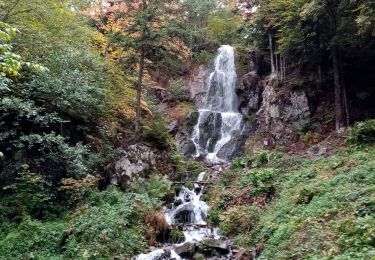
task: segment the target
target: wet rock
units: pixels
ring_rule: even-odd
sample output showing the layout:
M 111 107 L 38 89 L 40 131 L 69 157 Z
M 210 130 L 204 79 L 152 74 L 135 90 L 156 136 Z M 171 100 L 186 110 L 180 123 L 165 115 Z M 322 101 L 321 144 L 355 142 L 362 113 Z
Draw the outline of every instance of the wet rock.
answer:
M 176 207 L 182 204 L 184 202 L 180 199 L 178 199 L 174 202 L 174 206 Z
M 140 144 L 136 144 L 134 145 L 130 145 L 126 150 L 122 150 L 120 158 L 115 163 L 115 172 L 111 179 L 112 184 L 118 185 L 125 190 L 130 183 L 145 178 L 156 166 L 156 156 L 147 146 Z
M 181 145 L 181 149 L 182 153 L 186 156 L 195 154 L 196 152 L 196 147 L 194 143 L 192 142 L 194 141 L 189 140 L 185 140 Z
M 194 188 L 194 191 L 197 195 L 201 192 L 202 188 L 203 187 L 198 186 Z
M 179 255 L 192 255 L 196 252 L 195 251 L 196 246 L 193 243 L 187 242 L 186 242 L 181 245 L 176 246 L 175 248 L 175 252 Z
M 222 240 L 210 238 L 206 238 L 201 241 L 202 246 L 207 248 L 208 247 L 213 249 L 217 249 L 221 251 L 229 251 L 229 245 L 227 240 Z

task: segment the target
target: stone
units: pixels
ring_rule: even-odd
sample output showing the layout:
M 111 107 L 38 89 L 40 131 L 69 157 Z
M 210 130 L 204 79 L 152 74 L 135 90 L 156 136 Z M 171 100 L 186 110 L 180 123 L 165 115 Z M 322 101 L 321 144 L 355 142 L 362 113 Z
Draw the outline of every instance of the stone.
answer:
M 223 240 L 210 238 L 206 238 L 201 241 L 201 244 L 205 247 L 214 248 L 212 249 L 217 249 L 225 251 L 229 251 L 229 247 L 228 242 L 227 240 Z
M 173 120 L 172 122 L 168 124 L 167 128 L 169 133 L 174 134 L 176 134 L 178 130 L 179 126 L 179 124 L 177 120 Z
M 128 188 L 129 183 L 146 178 L 149 173 L 156 167 L 156 155 L 147 146 L 140 144 L 135 144 L 128 147 L 120 152 L 120 157 L 115 163 L 115 173 L 111 177 L 111 183 L 119 186 L 124 189 Z
M 185 254 L 189 254 L 193 255 L 195 253 L 195 249 L 196 247 L 193 243 L 187 242 L 184 243 L 180 245 L 177 245 L 174 250 L 178 255 Z
M 254 113 L 260 108 L 262 100 L 263 85 L 259 76 L 254 70 L 241 77 L 239 86 L 236 90 L 237 94 L 239 98 L 239 110 L 245 115 L 249 114 Z

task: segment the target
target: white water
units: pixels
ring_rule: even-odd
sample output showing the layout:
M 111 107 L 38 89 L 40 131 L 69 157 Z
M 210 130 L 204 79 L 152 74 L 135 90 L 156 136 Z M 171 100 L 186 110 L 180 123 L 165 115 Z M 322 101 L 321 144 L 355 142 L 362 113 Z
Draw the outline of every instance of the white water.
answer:
M 182 226 L 184 237 L 184 242 L 168 247 L 171 253 L 169 259 L 174 259 L 178 260 L 182 258 L 175 253 L 174 248 L 188 242 L 191 243 L 197 243 L 207 238 L 220 239 L 222 238 L 219 233 L 219 228 L 208 228 L 206 221 L 209 207 L 201 198 L 203 194 L 204 187 L 199 183 L 204 180 L 205 172 L 203 172 L 198 175 L 197 181 L 194 185 L 193 189 L 191 190 L 183 186 L 177 196 L 175 196 L 175 202 L 177 201 L 182 204 L 175 206 L 174 205 L 169 210 L 166 206 L 164 209 L 165 217 L 168 223 L 172 226 Z M 165 253 L 165 249 L 158 249 L 146 254 L 137 255 L 136 260 L 152 260 L 161 259 Z M 185 212 L 186 219 L 185 217 L 181 223 L 180 214 Z
M 223 158 L 219 158 L 218 153 L 228 144 L 233 140 L 233 136 L 241 130 L 242 122 L 242 116 L 237 109 L 238 105 L 237 96 L 235 92 L 237 77 L 235 63 L 235 52 L 232 46 L 225 45 L 218 49 L 218 54 L 214 61 L 214 68 L 209 77 L 208 84 L 209 89 L 205 98 L 204 107 L 198 111 L 199 115 L 198 121 L 193 130 L 192 139 L 196 147 L 196 158 L 203 154 L 208 162 L 215 163 L 219 163 L 226 160 Z M 209 137 L 206 141 L 200 128 L 205 128 L 207 124 L 210 120 L 214 127 L 208 130 Z M 227 155 L 232 152 L 229 150 L 223 153 Z M 213 119 L 209 119 L 210 115 Z

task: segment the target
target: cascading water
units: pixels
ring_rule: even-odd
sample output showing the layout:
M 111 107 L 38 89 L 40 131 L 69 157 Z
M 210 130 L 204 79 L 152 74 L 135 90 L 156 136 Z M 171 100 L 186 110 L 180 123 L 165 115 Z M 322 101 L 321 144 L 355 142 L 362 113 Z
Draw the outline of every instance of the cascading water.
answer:
M 220 163 L 228 159 L 233 153 L 236 146 L 236 137 L 240 135 L 242 130 L 242 116 L 237 110 L 237 97 L 235 91 L 237 78 L 235 64 L 235 56 L 234 49 L 230 46 L 224 44 L 219 50 L 214 62 L 214 68 L 208 79 L 208 91 L 203 108 L 199 110 L 199 118 L 193 132 L 192 138 L 197 150 L 196 156 L 204 155 L 206 160 L 214 164 Z M 170 206 L 164 208 L 165 217 L 169 225 L 182 230 L 184 237 L 184 242 L 175 245 L 165 244 L 163 249 L 157 249 L 147 254 L 142 254 L 136 257 L 137 260 L 150 260 L 181 259 L 182 256 L 191 254 L 191 252 L 186 252 L 187 248 L 194 247 L 194 252 L 204 252 L 205 248 L 209 247 L 220 252 L 221 257 L 216 259 L 232 259 L 229 241 L 225 238 L 220 236 L 218 228 L 213 228 L 208 226 L 206 221 L 209 208 L 207 204 L 201 200 L 204 190 L 203 181 L 205 173 L 203 171 L 198 177 L 192 189 L 183 186 L 176 195 L 174 201 Z
M 205 172 L 199 173 L 199 175 L 191 190 L 183 186 L 175 197 L 174 202 L 171 207 L 165 207 L 164 210 L 166 220 L 170 226 L 179 227 L 182 231 L 184 235 L 184 242 L 173 245 L 165 245 L 164 249 L 157 249 L 147 254 L 142 254 L 136 257 L 136 260 L 155 260 L 174 259 L 178 260 L 183 258 L 179 254 L 184 252 L 183 248 L 187 245 L 204 245 L 209 241 L 213 240 L 218 241 L 214 244 L 220 244 L 221 249 L 227 252 L 219 259 L 230 259 L 230 252 L 228 242 L 225 238 L 220 236 L 218 228 L 211 228 L 207 226 L 206 220 L 209 208 L 209 207 L 205 202 L 201 200 L 204 190 L 203 181 Z
M 192 139 L 196 147 L 196 158 L 201 155 L 205 156 L 206 160 L 212 163 L 219 163 L 229 158 L 234 152 L 236 144 L 235 137 L 241 134 L 242 122 L 242 115 L 237 111 L 238 103 L 237 96 L 235 92 L 237 77 L 235 63 L 235 51 L 230 45 L 225 45 L 218 49 L 218 54 L 214 61 L 214 67 L 208 79 L 208 90 L 203 108 L 199 110 L 199 116 L 198 121 L 193 130 Z

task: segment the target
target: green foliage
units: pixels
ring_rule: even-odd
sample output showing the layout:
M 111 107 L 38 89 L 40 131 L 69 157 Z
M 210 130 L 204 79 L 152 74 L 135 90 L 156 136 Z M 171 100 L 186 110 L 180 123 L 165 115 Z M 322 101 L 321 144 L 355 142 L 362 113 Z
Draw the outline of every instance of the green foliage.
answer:
M 241 169 L 245 167 L 247 162 L 247 159 L 242 157 L 236 157 L 238 158 L 234 158 L 231 162 L 230 167 L 232 170 Z
M 215 15 L 211 15 L 208 20 L 207 28 L 208 32 L 208 36 L 216 42 L 220 44 L 232 44 L 238 41 L 238 32 L 242 24 L 241 17 L 233 15 L 232 13 L 226 10 L 220 10 L 215 13 Z
M 179 80 L 172 80 L 170 83 L 169 91 L 171 98 L 172 101 L 179 102 L 189 101 L 190 99 L 190 95 L 188 90 L 183 80 L 181 79 L 177 79 Z
M 218 226 L 220 223 L 220 211 L 218 209 L 214 208 L 210 208 L 209 213 L 208 213 L 210 225 L 214 226 Z
M 146 194 L 124 193 L 113 187 L 101 193 L 95 193 L 89 198 L 89 202 L 87 206 L 81 214 L 76 214 L 70 222 L 72 232 L 66 239 L 64 247 L 64 256 L 68 258 L 99 258 L 128 257 L 141 252 L 146 248 L 144 217 L 152 211 L 158 205 L 157 200 L 150 199 Z
M 147 142 L 151 144 L 156 148 L 160 150 L 167 150 L 171 148 L 172 146 L 172 139 L 168 131 L 164 122 L 157 118 L 154 118 L 152 121 L 145 125 L 143 127 L 142 139 L 146 142 Z
M 251 206 L 250 207 L 242 206 L 237 206 L 231 208 L 227 210 L 224 220 L 220 224 L 220 228 L 223 234 L 230 235 L 235 235 L 241 233 L 250 231 L 258 222 L 259 208 Z
M 375 236 L 373 215 L 375 211 L 373 193 L 375 186 L 374 177 L 375 147 L 367 145 L 366 149 L 355 148 L 348 151 L 343 151 L 327 158 L 312 159 L 284 156 L 271 160 L 267 164 L 269 168 L 257 167 L 250 171 L 245 170 L 236 172 L 241 181 L 222 182 L 225 186 L 217 186 L 215 192 L 223 193 L 222 188 L 229 194 L 234 193 L 241 197 L 246 195 L 247 191 L 240 192 L 242 185 L 253 184 L 258 188 L 258 192 L 252 194 L 249 204 L 243 203 L 239 207 L 235 198 L 230 200 L 230 207 L 222 208 L 219 213 L 223 221 L 220 225 L 223 231 L 233 236 L 236 244 L 251 249 L 262 248 L 259 259 L 285 259 L 289 258 L 304 259 L 369 259 L 373 258 L 375 250 L 374 240 Z M 259 194 L 271 187 L 275 191 L 271 202 L 264 204 L 257 202 Z M 253 201 L 265 206 L 260 210 L 255 207 L 255 213 L 244 213 Z M 223 173 L 221 179 L 225 177 L 229 173 Z M 248 216 L 255 216 L 245 221 Z
M 129 257 L 142 252 L 147 246 L 144 218 L 150 214 L 161 204 L 156 198 L 150 199 L 146 194 L 124 193 L 116 188 L 111 187 L 103 192 L 93 191 L 86 198 L 86 203 L 80 207 L 72 214 L 60 220 L 41 222 L 25 217 L 19 225 L 9 225 L 5 230 L 3 222 L 0 231 L 0 259 L 29 259 L 33 258 L 44 259 L 105 259 L 117 257 Z
M 358 146 L 365 145 L 370 145 L 375 143 L 375 120 L 368 120 L 368 121 L 356 123 L 356 125 L 355 126 L 350 128 L 348 135 L 348 142 L 353 145 L 360 145 Z
M 129 191 L 140 194 L 146 194 L 151 198 L 163 199 L 166 196 L 171 192 L 171 183 L 165 179 L 162 179 L 155 176 L 151 176 L 150 178 L 141 182 L 134 183 L 131 187 Z
M 24 219 L 18 226 L 6 234 L 0 234 L 0 259 L 35 259 L 33 258 L 41 259 L 60 259 L 61 246 L 64 242 L 66 235 L 66 230 L 69 224 L 63 221 L 44 222 L 28 219 Z
M 276 173 L 276 171 L 272 168 L 260 168 L 258 169 L 253 169 L 248 172 L 241 180 L 242 185 L 252 184 L 252 188 L 251 193 L 254 195 L 258 195 L 264 193 L 268 194 L 272 194 L 274 191 L 274 183 L 273 183 Z
M 170 242 L 174 244 L 178 244 L 184 242 L 185 237 L 182 231 L 181 231 L 177 229 L 172 229 L 169 235 L 170 239 Z

